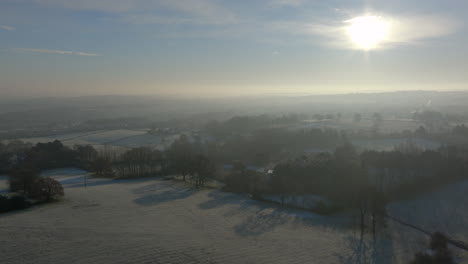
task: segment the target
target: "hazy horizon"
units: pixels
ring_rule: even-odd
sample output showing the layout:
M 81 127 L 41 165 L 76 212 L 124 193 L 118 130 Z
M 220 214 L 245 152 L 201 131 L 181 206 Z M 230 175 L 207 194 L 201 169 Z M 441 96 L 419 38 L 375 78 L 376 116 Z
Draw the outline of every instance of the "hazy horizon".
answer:
M 468 89 L 462 89 L 458 90 L 449 90 L 445 91 L 439 90 L 400 90 L 378 91 L 362 91 L 358 92 L 310 93 L 301 92 L 291 93 L 284 92 L 272 93 L 265 92 L 265 93 L 226 94 L 199 94 L 195 95 L 191 94 L 163 93 L 154 93 L 128 94 L 124 93 L 106 94 L 80 94 L 34 95 L 2 95 L 0 102 L 9 102 L 29 100 L 54 99 L 68 99 L 94 97 L 129 97 L 142 98 L 167 99 L 175 99 L 188 100 L 192 99 L 197 100 L 235 99 L 250 98 L 254 99 L 258 97 L 267 98 L 291 98 L 312 97 L 335 96 L 353 96 L 378 95 L 398 93 L 415 93 L 419 94 L 432 93 L 438 94 L 451 93 L 468 93 Z
M 115 0 L 0 0 L 0 220 L 2 261 L 9 264 L 92 263 L 240 264 L 245 263 L 291 264 L 299 263 L 382 264 L 468 264 L 468 0 Z

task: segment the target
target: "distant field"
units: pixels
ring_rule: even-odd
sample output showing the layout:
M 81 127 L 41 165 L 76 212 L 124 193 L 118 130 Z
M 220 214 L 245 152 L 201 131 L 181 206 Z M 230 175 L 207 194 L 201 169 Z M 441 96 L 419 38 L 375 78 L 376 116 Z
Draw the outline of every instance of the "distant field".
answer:
M 168 147 L 175 139 L 178 135 L 163 137 L 149 134 L 144 130 L 113 130 L 109 131 L 98 131 L 82 133 L 74 133 L 48 137 L 30 138 L 24 138 L 20 140 L 34 144 L 49 142 L 56 140 L 60 140 L 64 144 L 68 146 L 81 145 L 92 145 L 98 148 L 105 146 L 104 145 L 125 148 L 131 148 L 144 146 L 148 146 L 160 149 Z
M 359 131 L 360 130 L 369 131 L 373 126 L 373 122 L 369 119 L 363 119 L 359 122 L 354 122 L 351 120 L 345 119 L 340 121 L 334 120 L 325 120 L 321 121 L 311 120 L 305 120 L 299 125 L 291 127 L 291 129 L 296 130 L 300 129 L 321 128 L 327 128 Z M 417 121 L 412 120 L 408 119 L 388 119 L 383 121 L 380 131 L 386 133 L 401 132 L 406 130 L 413 131 L 420 127 L 423 124 Z
M 435 141 L 417 138 L 399 138 L 393 139 L 380 139 L 358 140 L 351 141 L 358 149 L 367 150 L 390 151 L 403 144 L 411 143 L 420 148 L 424 150 L 431 150 L 439 148 L 441 145 L 440 143 Z
M 49 142 L 56 140 L 60 140 L 66 145 L 71 147 L 75 145 L 92 145 L 101 150 L 104 146 L 111 147 L 117 150 L 124 150 L 129 148 L 133 148 L 145 146 L 162 150 L 170 146 L 179 135 L 173 135 L 162 137 L 157 135 L 149 134 L 144 130 L 112 130 L 110 131 L 98 131 L 82 133 L 74 133 L 48 137 L 30 138 L 23 138 L 22 140 L 33 144 Z M 433 141 L 415 138 L 415 139 L 396 138 L 398 139 L 357 140 L 351 142 L 360 149 L 375 150 L 383 151 L 392 150 L 396 147 L 409 141 L 423 149 L 435 149 L 440 147 L 440 143 Z M 333 127 L 333 123 L 312 122 L 306 125 L 308 129 L 314 127 L 318 128 Z M 336 128 L 343 128 L 342 125 L 334 124 Z M 304 129 L 302 128 L 294 127 L 291 129 Z

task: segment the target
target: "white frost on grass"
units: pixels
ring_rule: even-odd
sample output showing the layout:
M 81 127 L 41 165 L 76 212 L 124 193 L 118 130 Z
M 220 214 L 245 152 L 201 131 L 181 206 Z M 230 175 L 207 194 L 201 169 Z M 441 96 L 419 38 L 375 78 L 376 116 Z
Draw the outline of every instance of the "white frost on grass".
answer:
M 420 148 L 424 150 L 433 150 L 438 148 L 442 145 L 440 143 L 435 141 L 417 138 L 409 139 L 411 138 L 390 138 L 386 139 L 381 139 L 359 140 L 353 140 L 351 143 L 360 149 L 366 150 L 387 151 L 391 151 L 400 145 L 405 144 L 409 142 Z
M 50 171 L 43 173 L 65 183 L 65 197 L 62 201 L 0 216 L 0 252 L 3 262 L 12 264 L 23 263 L 178 263 L 354 263 L 365 258 L 368 263 L 407 263 L 418 248 L 412 242 L 428 242 L 419 233 L 391 224 L 387 232 L 376 242 L 377 251 L 367 250 L 374 245 L 367 240 L 360 244 L 357 232 L 342 224 L 343 216 L 327 217 L 299 210 L 289 209 L 267 203 L 254 201 L 243 195 L 226 193 L 216 190 L 196 190 L 182 183 L 151 178 L 128 180 L 91 179 L 92 184 L 85 188 L 80 183 L 86 172 L 72 169 Z M 406 201 L 402 203 L 394 206 L 407 206 Z M 361 252 L 363 248 L 372 254 Z M 465 215 L 468 209 L 458 215 Z
M 316 195 L 283 195 L 285 196 L 277 195 L 266 195 L 262 197 L 266 200 L 285 205 L 297 208 L 310 209 L 314 209 L 318 206 L 326 205 L 330 205 L 330 201 L 329 201 L 323 197 Z
M 144 146 L 162 150 L 170 146 L 175 139 L 179 137 L 179 135 L 173 135 L 164 137 L 149 134 L 144 130 L 134 130 L 118 129 L 120 130 L 100 131 L 64 134 L 55 136 L 45 137 L 26 138 L 20 139 L 26 142 L 34 144 L 51 142 L 55 140 L 60 140 L 65 145 L 71 147 L 75 145 L 92 145 L 97 149 L 103 149 L 105 146 L 113 148 L 118 151 L 125 150 L 129 148 L 144 147 Z

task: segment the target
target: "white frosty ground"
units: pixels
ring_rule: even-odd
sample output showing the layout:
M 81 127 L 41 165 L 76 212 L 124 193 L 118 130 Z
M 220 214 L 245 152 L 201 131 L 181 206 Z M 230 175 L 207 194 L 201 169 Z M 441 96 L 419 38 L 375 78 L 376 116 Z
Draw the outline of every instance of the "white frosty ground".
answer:
M 69 170 L 47 172 L 61 181 L 67 189 L 64 201 L 0 216 L 0 254 L 2 263 L 191 263 L 356 263 L 359 259 L 363 262 L 373 259 L 378 263 L 395 263 L 402 256 L 393 256 L 392 252 L 411 254 L 398 248 L 399 241 L 392 243 L 390 237 L 378 243 L 381 250 L 377 257 L 359 258 L 353 232 L 335 217 L 325 217 L 299 211 L 289 210 L 250 200 L 244 196 L 224 193 L 212 190 L 194 191 L 179 183 L 155 179 L 135 180 L 118 180 L 92 179 L 87 188 L 83 188 L 82 172 Z

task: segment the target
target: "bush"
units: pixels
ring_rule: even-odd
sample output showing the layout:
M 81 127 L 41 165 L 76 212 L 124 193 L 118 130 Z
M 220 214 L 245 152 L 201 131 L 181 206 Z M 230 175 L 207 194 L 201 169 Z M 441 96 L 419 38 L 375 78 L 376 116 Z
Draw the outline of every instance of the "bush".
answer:
M 29 191 L 33 186 L 35 182 L 39 177 L 38 173 L 34 170 L 30 169 L 19 169 L 14 171 L 10 174 L 9 183 L 11 192 L 20 192 L 28 193 Z
M 442 234 L 443 233 L 437 232 L 431 235 L 430 248 L 430 249 L 435 250 L 443 249 L 447 249 L 447 238 Z
M 413 264 L 429 264 L 433 263 L 432 258 L 430 255 L 423 253 L 417 253 L 414 260 L 410 263 Z
M 21 192 L 25 195 L 33 199 L 40 201 L 50 201 L 59 196 L 64 196 L 64 190 L 61 184 L 57 181 L 51 178 L 40 177 L 34 170 L 25 169 L 21 169 L 12 173 L 10 177 L 10 190 L 14 192 Z
M 445 248 L 445 249 L 438 249 L 433 257 L 433 263 L 438 264 L 453 264 L 454 262 L 452 254 L 449 249 Z
M 0 212 L 8 212 L 8 211 L 24 209 L 30 206 L 31 205 L 26 199 L 24 196 L 15 196 L 11 197 L 0 195 Z
M 451 252 L 448 248 L 448 241 L 446 237 L 441 232 L 437 232 L 431 235 L 431 239 L 429 247 L 433 253 L 429 255 L 430 254 L 424 253 L 417 253 L 414 259 L 410 264 L 453 264 L 454 262 L 453 257 Z
M 49 177 L 45 178 L 40 178 L 36 180 L 33 186 L 29 192 L 30 197 L 37 200 L 44 201 L 50 201 L 60 196 L 64 196 L 64 190 L 62 185 L 57 181 Z
M 26 208 L 30 206 L 31 204 L 32 203 L 28 202 L 24 196 L 14 196 L 10 198 L 10 203 L 12 208 L 11 210 L 25 209 Z
M 338 211 L 340 208 L 334 205 L 327 204 L 327 203 L 321 200 L 318 200 L 315 205 L 312 209 L 313 212 L 322 215 L 330 215 Z

